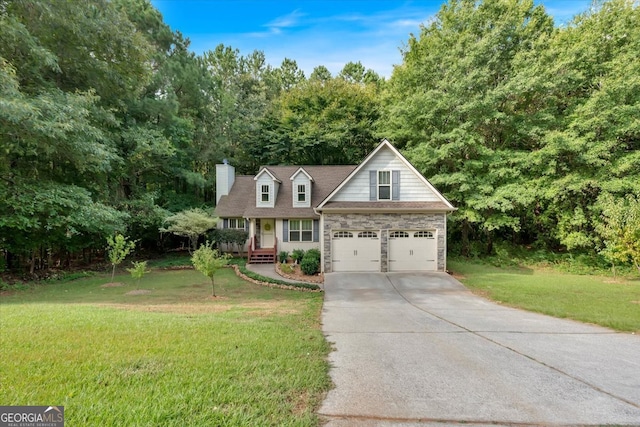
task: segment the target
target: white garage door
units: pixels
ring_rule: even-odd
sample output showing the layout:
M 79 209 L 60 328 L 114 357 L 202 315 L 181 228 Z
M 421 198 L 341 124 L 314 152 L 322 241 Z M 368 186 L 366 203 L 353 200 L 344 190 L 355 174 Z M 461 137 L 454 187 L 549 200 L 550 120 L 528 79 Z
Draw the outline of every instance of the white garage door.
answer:
M 380 245 L 379 232 L 363 230 L 359 231 L 346 231 L 342 230 L 332 232 L 332 271 L 337 272 L 347 272 L 380 271 Z
M 437 271 L 437 242 L 435 230 L 404 230 L 402 231 L 390 231 L 388 248 L 389 252 L 389 271 Z

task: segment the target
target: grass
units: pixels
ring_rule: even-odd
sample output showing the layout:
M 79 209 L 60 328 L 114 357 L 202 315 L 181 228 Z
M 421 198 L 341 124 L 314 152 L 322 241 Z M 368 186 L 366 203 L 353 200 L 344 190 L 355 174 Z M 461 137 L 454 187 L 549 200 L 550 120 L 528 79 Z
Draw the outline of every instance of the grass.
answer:
M 615 280 L 611 277 L 592 275 L 567 274 L 549 268 L 529 267 L 516 267 L 502 268 L 460 259 L 456 259 L 448 261 L 448 268 L 469 288 L 496 301 L 509 305 L 562 318 L 567 318 L 600 325 L 620 331 L 633 332 L 640 332 L 640 280 L 619 277 Z
M 208 278 L 192 270 L 154 271 L 142 278 L 140 288 L 152 292 L 140 295 L 126 295 L 136 287 L 130 276 L 118 275 L 115 280 L 126 285 L 118 287 L 101 287 L 110 280 L 108 276 L 97 276 L 61 283 L 39 285 L 0 296 L 0 401 L 5 405 L 64 405 L 68 425 L 135 426 L 238 426 L 243 425 L 312 426 L 320 424 L 314 411 L 330 385 L 326 357 L 330 349 L 318 326 L 323 294 L 279 290 L 251 284 L 236 277 L 231 269 L 220 269 L 215 278 L 220 297 L 212 300 Z

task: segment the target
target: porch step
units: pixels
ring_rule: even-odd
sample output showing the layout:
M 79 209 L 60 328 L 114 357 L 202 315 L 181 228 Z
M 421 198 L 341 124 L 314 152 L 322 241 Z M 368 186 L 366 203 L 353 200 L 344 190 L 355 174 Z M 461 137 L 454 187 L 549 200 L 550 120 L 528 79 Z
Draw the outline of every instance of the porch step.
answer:
M 250 264 L 271 264 L 275 263 L 275 255 L 272 249 L 257 249 L 251 253 L 251 257 L 249 261 Z

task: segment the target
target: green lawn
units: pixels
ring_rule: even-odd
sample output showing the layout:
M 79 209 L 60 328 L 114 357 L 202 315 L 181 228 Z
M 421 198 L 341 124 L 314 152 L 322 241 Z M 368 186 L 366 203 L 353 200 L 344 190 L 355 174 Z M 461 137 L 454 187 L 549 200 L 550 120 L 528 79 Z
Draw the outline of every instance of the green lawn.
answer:
M 117 276 L 116 281 L 127 283 L 120 287 L 101 287 L 111 278 L 103 276 L 45 285 L 0 296 L 0 401 L 4 405 L 64 405 L 67 425 L 134 426 L 242 426 L 250 425 L 305 426 L 319 423 L 314 411 L 330 385 L 326 357 L 330 349 L 318 326 L 323 294 L 281 290 L 254 285 L 238 279 L 231 269 L 221 269 L 216 276 L 217 300 L 210 297 L 210 281 L 193 270 L 173 271 L 155 271 L 141 279 L 140 288 L 152 292 L 141 295 L 126 295 L 136 288 L 129 276 Z
M 448 267 L 461 282 L 474 291 L 505 304 L 562 318 L 569 318 L 589 323 L 597 324 L 621 331 L 640 332 L 640 280 L 596 276 L 567 274 L 543 268 L 500 268 L 484 264 L 480 264 L 458 259 L 448 261 Z

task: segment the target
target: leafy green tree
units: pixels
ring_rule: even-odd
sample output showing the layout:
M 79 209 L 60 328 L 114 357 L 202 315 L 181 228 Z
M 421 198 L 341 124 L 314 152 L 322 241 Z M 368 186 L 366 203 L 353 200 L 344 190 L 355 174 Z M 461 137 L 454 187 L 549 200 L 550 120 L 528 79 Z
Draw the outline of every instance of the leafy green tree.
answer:
M 272 74 L 275 79 L 276 87 L 281 91 L 285 92 L 292 89 L 299 84 L 305 81 L 305 76 L 303 71 L 299 69 L 296 61 L 288 58 L 285 58 L 279 67 L 273 70 Z
M 192 255 L 192 263 L 195 269 L 200 272 L 211 280 L 212 288 L 212 296 L 216 298 L 215 289 L 215 282 L 214 277 L 216 272 L 221 268 L 228 264 L 228 258 L 226 255 L 222 255 L 208 243 L 200 246 Z
M 129 241 L 128 238 L 117 232 L 114 236 L 107 236 L 107 242 L 108 246 L 107 251 L 109 260 L 112 265 L 112 273 L 111 280 L 114 280 L 116 266 L 120 264 L 131 252 L 135 247 L 136 243 L 133 241 Z
M 263 164 L 353 164 L 358 162 L 372 150 L 378 140 L 373 125 L 379 118 L 378 85 L 354 83 L 341 78 L 326 80 L 311 80 L 299 85 L 283 94 L 273 104 L 261 122 L 262 130 L 258 143 L 250 148 L 254 156 Z
M 212 217 L 205 211 L 199 208 L 194 208 L 177 213 L 166 218 L 165 223 L 167 227 L 160 228 L 160 232 L 168 232 L 181 237 L 185 237 L 189 239 L 189 253 L 192 253 L 192 250 L 196 250 L 199 238 L 204 235 L 210 230 L 214 229 L 218 221 L 218 218 Z
M 472 0 L 453 0 L 443 6 L 430 24 L 423 27 L 418 37 L 411 37 L 403 54 L 403 64 L 397 67 L 385 88 L 383 115 L 379 130 L 402 148 L 410 161 L 460 209 L 453 216 L 452 232 L 459 233 L 463 253 L 469 254 L 472 235 L 484 241 L 487 252 L 491 252 L 493 240 L 502 233 L 517 232 L 521 229 L 520 212 L 528 208 L 531 201 L 530 195 L 519 190 L 524 179 L 520 163 L 526 155 L 517 115 L 512 112 L 519 107 L 520 98 L 506 87 L 518 72 L 514 65 L 515 58 L 523 52 L 537 49 L 539 39 L 545 39 L 553 32 L 553 22 L 541 6 L 535 6 L 531 0 L 487 0 L 480 2 Z
M 597 226 L 597 230 L 604 242 L 605 248 L 599 252 L 615 266 L 617 261 L 623 264 L 632 262 L 640 274 L 640 196 L 628 195 L 624 198 L 614 198 L 611 194 L 605 193 L 599 199 L 599 203 L 602 207 L 601 220 Z
M 20 0 L 1 4 L 0 17 L 0 126 L 3 130 L 0 134 L 0 179 L 5 185 L 0 186 L 0 191 L 8 196 L 0 199 L 0 216 L 6 222 L 0 233 L 10 236 L 6 244 L 11 252 L 22 255 L 30 253 L 32 272 L 36 263 L 36 253 L 59 251 L 60 255 L 91 247 L 100 247 L 106 236 L 123 228 L 128 215 L 117 211 L 111 203 L 111 181 L 115 167 L 123 160 L 115 143 L 121 125 L 119 121 L 122 105 L 138 95 L 151 71 L 148 65 L 150 47 L 125 15 L 110 2 L 101 0 L 81 3 Z
M 319 81 L 324 82 L 329 81 L 332 77 L 331 72 L 324 66 L 321 65 L 314 68 L 309 78 L 310 81 Z
M 506 90 L 521 92 L 521 102 L 524 109 L 520 117 L 531 154 L 521 160 L 529 179 L 523 182 L 522 191 L 535 199 L 535 213 L 526 223 L 534 225 L 533 233 L 548 236 L 570 250 L 593 248 L 599 240 L 594 227 L 599 221 L 594 205 L 601 192 L 611 193 L 621 199 L 627 194 L 640 194 L 640 152 L 638 146 L 640 127 L 637 118 L 640 113 L 640 29 L 636 23 L 640 18 L 640 8 L 637 3 L 621 0 L 597 3 L 587 12 L 577 17 L 567 26 L 556 31 L 552 37 L 540 40 L 544 48 L 521 55 L 516 62 L 520 74 Z

